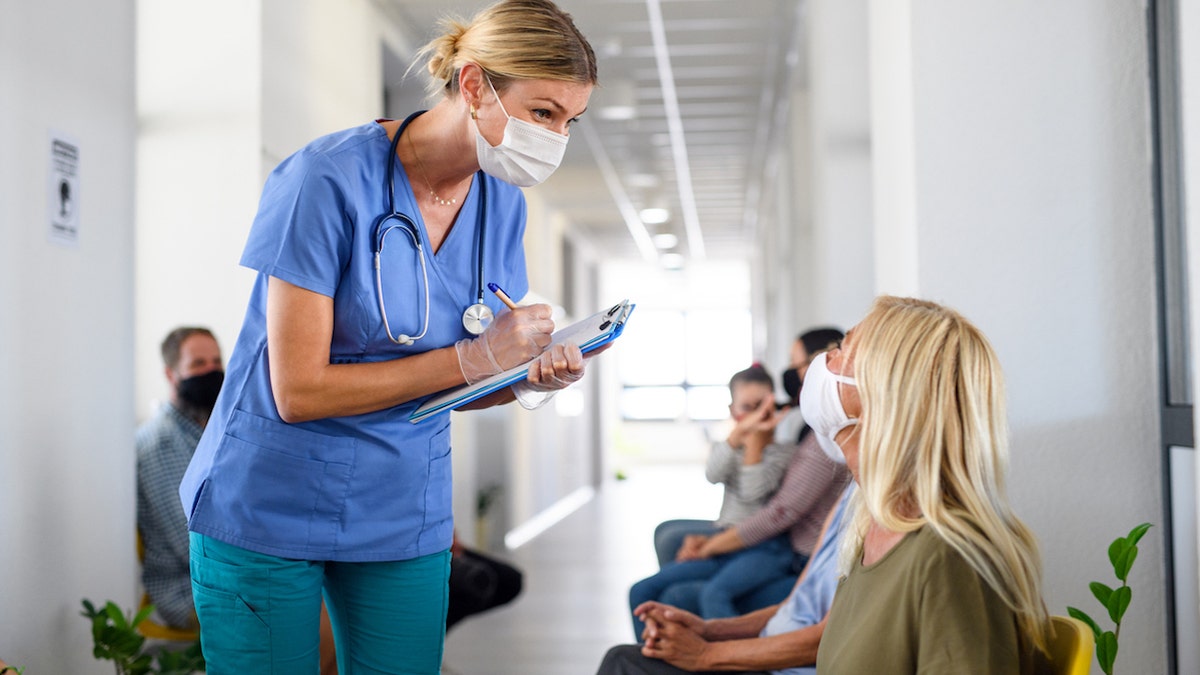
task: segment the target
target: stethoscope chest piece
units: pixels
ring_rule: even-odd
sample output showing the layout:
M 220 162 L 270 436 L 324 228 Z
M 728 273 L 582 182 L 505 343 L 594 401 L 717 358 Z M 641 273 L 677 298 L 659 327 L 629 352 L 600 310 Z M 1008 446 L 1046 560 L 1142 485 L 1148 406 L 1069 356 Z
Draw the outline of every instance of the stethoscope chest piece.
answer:
M 494 317 L 493 311 L 486 305 L 481 302 L 478 302 L 468 307 L 463 313 L 462 322 L 465 329 L 472 334 L 477 335 L 482 334 L 490 324 Z

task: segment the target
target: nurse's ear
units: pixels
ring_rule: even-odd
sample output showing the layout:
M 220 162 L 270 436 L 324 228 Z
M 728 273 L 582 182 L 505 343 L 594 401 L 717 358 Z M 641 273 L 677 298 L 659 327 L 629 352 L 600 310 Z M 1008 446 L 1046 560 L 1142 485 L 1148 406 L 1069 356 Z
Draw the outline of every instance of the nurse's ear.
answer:
M 459 75 L 459 93 L 466 107 L 473 117 L 480 106 L 484 92 L 487 88 L 483 71 L 481 67 L 473 63 L 467 63 L 462 66 Z

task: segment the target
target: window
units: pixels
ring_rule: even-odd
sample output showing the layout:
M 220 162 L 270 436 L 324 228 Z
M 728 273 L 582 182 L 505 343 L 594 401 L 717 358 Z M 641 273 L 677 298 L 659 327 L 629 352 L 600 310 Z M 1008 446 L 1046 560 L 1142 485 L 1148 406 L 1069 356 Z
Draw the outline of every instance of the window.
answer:
M 620 404 L 622 418 L 628 420 L 720 420 L 728 417 L 728 382 L 732 374 L 751 365 L 752 354 L 750 313 L 743 309 L 704 309 L 700 310 L 639 310 L 638 329 L 625 334 L 620 370 L 622 389 Z

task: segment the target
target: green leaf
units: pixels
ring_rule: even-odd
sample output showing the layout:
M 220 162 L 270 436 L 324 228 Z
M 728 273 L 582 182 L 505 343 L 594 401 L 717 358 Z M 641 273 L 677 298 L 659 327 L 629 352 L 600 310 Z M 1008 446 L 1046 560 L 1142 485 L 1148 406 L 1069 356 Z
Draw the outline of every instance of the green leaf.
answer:
M 1104 673 L 1111 675 L 1118 648 L 1116 637 L 1112 631 L 1105 631 L 1102 635 L 1100 640 L 1096 644 L 1096 652 L 1099 663 Z
M 125 618 L 119 607 L 114 602 L 108 601 L 105 607 L 105 611 L 108 616 L 114 625 L 119 628 L 127 628 L 128 626 Z
M 1116 624 L 1120 624 L 1122 617 L 1130 603 L 1132 592 L 1130 587 L 1126 586 L 1122 586 L 1114 591 L 1110 597 L 1106 606 L 1109 612 L 1110 617 Z
M 114 649 L 119 649 L 119 651 L 129 657 L 137 655 L 146 639 L 138 633 L 132 630 L 123 631 L 114 643 Z
M 1118 579 L 1124 582 L 1138 554 L 1138 546 L 1132 545 L 1126 549 L 1124 554 L 1117 564 L 1114 565 L 1114 570 Z
M 1120 561 L 1124 556 L 1128 547 L 1125 538 L 1121 537 L 1114 540 L 1108 549 L 1108 556 L 1115 572 L 1118 568 Z
M 1098 642 L 1101 634 L 1101 630 L 1095 621 L 1086 613 L 1074 607 L 1067 606 L 1067 609 L 1070 616 L 1084 622 L 1086 624 L 1091 628 L 1094 634 L 1094 640 Z
M 1149 523 L 1142 523 L 1131 530 L 1130 534 L 1126 537 L 1126 541 L 1130 546 L 1135 545 L 1152 525 Z
M 130 625 L 131 628 L 135 628 L 148 617 L 154 610 L 154 605 L 148 605 L 148 606 L 139 611 L 133 619 Z
M 1107 608 L 1113 590 L 1109 587 L 1099 582 L 1091 582 L 1089 587 L 1095 597 L 1101 604 Z

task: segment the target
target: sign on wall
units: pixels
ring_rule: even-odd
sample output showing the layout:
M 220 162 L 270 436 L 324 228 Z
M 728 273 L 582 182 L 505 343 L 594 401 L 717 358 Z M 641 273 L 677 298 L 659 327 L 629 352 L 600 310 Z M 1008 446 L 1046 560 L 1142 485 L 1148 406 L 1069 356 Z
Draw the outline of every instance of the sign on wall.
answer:
M 50 153 L 48 167 L 47 199 L 49 220 L 49 237 L 54 242 L 74 246 L 78 244 L 79 232 L 79 164 L 80 150 L 77 142 L 63 134 L 52 131 L 50 135 Z

